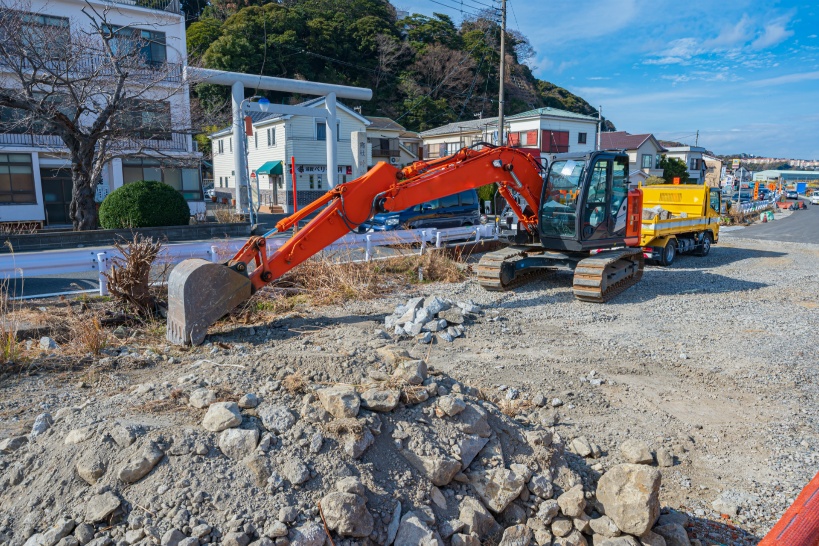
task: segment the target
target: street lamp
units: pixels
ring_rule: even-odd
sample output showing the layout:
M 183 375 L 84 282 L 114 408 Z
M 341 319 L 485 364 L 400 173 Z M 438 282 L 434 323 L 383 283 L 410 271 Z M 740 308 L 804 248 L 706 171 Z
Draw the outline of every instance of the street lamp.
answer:
M 243 143 L 243 150 L 241 150 L 245 157 L 245 172 L 239 173 L 242 178 L 242 185 L 247 187 L 247 191 L 249 218 L 251 226 L 255 225 L 258 221 L 256 209 L 254 205 L 254 193 L 250 178 L 249 151 L 249 133 L 252 133 L 252 122 L 246 123 L 249 116 L 245 116 L 245 129 Z M 265 97 L 255 95 L 243 100 L 240 105 L 240 112 L 244 113 L 245 104 L 249 102 L 256 102 L 262 105 L 267 105 L 271 102 Z M 256 200 L 260 202 L 260 193 L 257 176 L 255 189 L 256 191 Z M 238 194 L 241 186 L 237 183 L 237 197 L 241 198 Z

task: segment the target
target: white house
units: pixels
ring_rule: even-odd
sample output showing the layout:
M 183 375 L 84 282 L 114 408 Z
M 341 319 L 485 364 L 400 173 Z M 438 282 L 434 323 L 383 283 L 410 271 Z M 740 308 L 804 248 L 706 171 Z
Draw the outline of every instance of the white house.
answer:
M 190 115 L 189 93 L 186 86 L 182 86 L 182 67 L 186 57 L 185 20 L 177 0 L 154 0 L 144 3 L 131 0 L 32 0 L 30 7 L 33 24 L 52 26 L 55 33 L 80 33 L 91 30 L 90 20 L 79 11 L 87 5 L 105 14 L 110 25 L 137 33 L 151 44 L 143 53 L 148 71 L 155 63 L 171 69 L 157 87 L 165 86 L 165 95 L 178 89 L 169 100 L 155 106 L 149 115 L 169 118 L 164 127 L 187 126 Z M 69 158 L 60 138 L 52 135 L 12 132 L 20 130 L 2 129 L 3 122 L 13 118 L 14 111 L 0 108 L 0 223 L 19 223 L 55 226 L 71 224 L 68 214 L 72 188 Z M 189 134 L 168 133 L 159 138 L 153 137 L 144 145 L 161 153 L 144 152 L 138 156 L 115 159 L 108 163 L 97 190 L 98 202 L 111 191 L 130 182 L 143 179 L 163 181 L 179 190 L 187 199 L 192 213 L 204 211 L 199 161 L 200 157 Z M 0 85 L 14 86 L 14 80 L 0 67 Z
M 293 209 L 293 187 L 291 169 L 291 158 L 295 159 L 297 204 L 300 209 L 323 195 L 329 188 L 327 178 L 326 123 L 324 118 L 317 117 L 260 113 L 252 113 L 253 135 L 248 137 L 248 166 L 258 179 L 262 205 L 272 212 L 292 213 Z M 343 183 L 362 175 L 372 163 L 371 147 L 368 143 L 366 130 L 371 124 L 370 120 L 337 101 L 338 131 L 338 182 Z M 218 194 L 220 188 L 235 195 L 236 179 L 233 156 L 234 146 L 231 126 L 208 136 L 212 140 L 214 187 Z M 323 109 L 325 99 L 321 97 L 298 104 L 303 107 Z
M 695 184 L 704 184 L 707 167 L 703 157 L 706 152 L 706 148 L 695 146 L 667 146 L 667 156 L 682 160 L 688 167 L 688 171 L 690 183 Z
M 542 158 L 548 161 L 555 153 L 594 151 L 596 143 L 598 118 L 553 108 L 548 107 L 536 109 L 506 117 L 506 128 L 507 142 L 509 146 L 536 149 L 540 151 Z M 420 133 L 423 143 L 423 159 L 433 159 L 449 155 L 464 147 L 475 145 L 480 142 L 498 143 L 498 117 L 493 117 L 452 123 Z
M 604 132 L 600 134 L 601 149 L 625 150 L 629 156 L 629 174 L 630 181 L 634 186 L 651 176 L 663 177 L 663 170 L 659 168 L 659 161 L 666 150 L 652 134 L 631 134 L 624 131 Z
M 386 162 L 398 167 L 404 167 L 413 162 L 418 160 L 418 146 L 419 140 L 416 134 L 410 133 L 401 125 L 388 117 L 366 116 L 371 123 L 366 129 L 368 141 L 372 149 L 371 166 L 380 161 Z

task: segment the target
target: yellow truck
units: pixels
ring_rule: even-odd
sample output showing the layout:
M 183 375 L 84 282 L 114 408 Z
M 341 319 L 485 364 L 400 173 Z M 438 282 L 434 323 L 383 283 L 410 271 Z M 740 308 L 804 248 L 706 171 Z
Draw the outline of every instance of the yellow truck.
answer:
M 678 254 L 691 253 L 700 256 L 706 256 L 710 251 L 711 245 L 718 242 L 721 201 L 721 192 L 716 188 L 712 188 L 702 185 L 663 185 L 642 186 L 643 198 L 643 215 L 641 235 L 641 243 L 646 261 L 665 266 L 671 265 Z

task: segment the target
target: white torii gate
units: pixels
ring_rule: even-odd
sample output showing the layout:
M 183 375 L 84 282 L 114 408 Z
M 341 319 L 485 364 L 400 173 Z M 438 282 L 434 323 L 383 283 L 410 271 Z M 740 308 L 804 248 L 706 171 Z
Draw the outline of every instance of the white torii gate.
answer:
M 230 86 L 232 90 L 232 113 L 233 117 L 232 130 L 234 146 L 234 169 L 237 174 L 237 189 L 236 210 L 239 214 L 249 212 L 248 202 L 249 172 L 245 147 L 245 132 L 242 108 L 245 87 L 298 94 L 325 96 L 325 111 L 321 112 L 314 108 L 283 105 L 270 103 L 266 104 L 250 103 L 245 104 L 245 110 L 272 113 L 321 117 L 326 118 L 326 138 L 328 185 L 331 189 L 337 185 L 337 129 L 336 98 L 344 98 L 354 100 L 371 100 L 373 94 L 371 89 L 240 73 L 185 66 L 185 82 L 206 83 Z

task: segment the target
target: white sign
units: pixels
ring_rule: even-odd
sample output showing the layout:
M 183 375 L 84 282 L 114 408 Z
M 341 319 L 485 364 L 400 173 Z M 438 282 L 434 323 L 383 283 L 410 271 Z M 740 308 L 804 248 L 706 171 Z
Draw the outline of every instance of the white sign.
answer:
M 100 203 L 105 199 L 110 192 L 108 185 L 101 181 L 96 185 L 95 198 L 95 202 Z
M 296 169 L 299 174 L 327 174 L 327 165 L 297 165 Z M 338 169 L 338 174 L 352 174 L 352 167 L 350 166 L 340 165 L 336 168 Z

